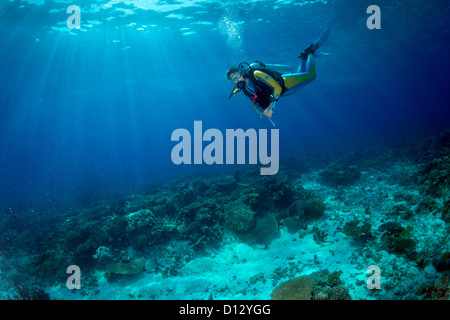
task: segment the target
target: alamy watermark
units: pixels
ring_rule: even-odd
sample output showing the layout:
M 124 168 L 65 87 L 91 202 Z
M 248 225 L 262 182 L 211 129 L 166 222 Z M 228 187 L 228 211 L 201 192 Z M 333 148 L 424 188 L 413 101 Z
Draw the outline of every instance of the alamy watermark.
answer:
M 81 289 L 81 271 L 78 265 L 70 265 L 65 272 L 72 275 L 67 278 L 66 284 L 67 288 L 71 290 L 76 289 Z
M 381 272 L 380 268 L 376 265 L 371 265 L 367 268 L 366 273 L 367 277 L 368 275 L 367 284 L 367 288 L 371 290 L 375 289 L 379 290 L 381 287 Z
M 366 24 L 367 28 L 371 30 L 374 29 L 381 29 L 381 10 L 379 6 L 375 5 L 371 5 L 367 8 L 366 13 L 372 15 L 367 19 Z
M 371 30 L 374 29 L 381 29 L 381 10 L 379 6 L 375 5 L 370 5 L 365 12 L 368 14 L 372 14 L 368 18 L 366 22 L 367 28 Z M 65 12 L 68 14 L 72 14 L 68 18 L 66 24 L 68 29 L 72 30 L 73 29 L 81 29 L 81 10 L 79 6 L 75 5 L 70 5 Z
M 73 5 L 71 5 L 67 8 L 66 13 L 72 15 L 68 17 L 68 18 L 66 22 L 67 28 L 71 30 L 74 29 L 80 29 L 81 27 L 81 10 L 79 6 Z
M 194 121 L 194 127 L 193 140 L 190 132 L 186 129 L 181 128 L 174 130 L 171 136 L 171 141 L 178 141 L 171 151 L 171 159 L 174 164 L 200 164 L 204 163 L 209 165 L 216 164 L 246 164 L 246 155 L 248 155 L 248 164 L 257 164 L 259 157 L 259 162 L 263 165 L 271 165 L 260 168 L 260 175 L 274 175 L 278 172 L 279 166 L 279 129 L 270 129 L 270 157 L 268 154 L 268 129 L 248 129 L 245 131 L 242 129 L 226 129 L 225 134 L 225 150 L 224 147 L 224 137 L 221 131 L 213 128 L 206 130 L 203 134 L 202 121 Z M 203 142 L 209 142 L 204 149 Z M 246 147 L 247 145 L 246 141 L 248 141 L 248 153 Z M 192 149 L 193 151 L 193 160 L 192 157 Z M 235 160 L 235 152 L 236 154 L 236 163 Z

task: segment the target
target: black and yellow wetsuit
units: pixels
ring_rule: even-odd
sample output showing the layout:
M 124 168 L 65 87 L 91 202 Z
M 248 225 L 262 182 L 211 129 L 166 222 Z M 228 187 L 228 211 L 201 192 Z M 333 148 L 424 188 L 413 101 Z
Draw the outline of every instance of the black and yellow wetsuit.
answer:
M 282 94 L 285 89 L 284 82 L 281 73 L 265 68 L 260 68 L 256 69 L 252 69 L 250 73 L 247 76 L 247 85 L 243 90 L 244 94 L 250 99 L 257 112 L 261 113 L 268 108 L 273 108 L 276 102 Z
M 249 97 L 256 111 L 261 114 L 262 114 L 266 108 L 273 109 L 280 97 L 294 92 L 315 79 L 316 75 L 315 68 L 314 55 L 310 54 L 307 59 L 302 61 L 296 73 L 283 73 L 270 69 L 270 65 L 267 66 L 260 62 L 253 63 L 250 68 L 245 77 L 248 81 L 243 91 L 246 96 Z

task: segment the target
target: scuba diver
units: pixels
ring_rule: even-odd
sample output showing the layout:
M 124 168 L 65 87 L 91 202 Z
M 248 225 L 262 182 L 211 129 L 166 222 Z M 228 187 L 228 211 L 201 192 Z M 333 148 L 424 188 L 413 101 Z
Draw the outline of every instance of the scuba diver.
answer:
M 323 45 L 329 35 L 329 29 L 327 28 L 318 39 L 302 52 L 299 57 L 302 60 L 295 74 L 290 66 L 269 64 L 265 64 L 259 61 L 251 64 L 244 62 L 240 63 L 238 67 L 233 66 L 227 70 L 226 75 L 228 79 L 235 85 L 229 96 L 229 99 L 241 90 L 249 98 L 256 111 L 262 116 L 268 117 L 271 122 L 270 118 L 273 114 L 275 106 L 280 97 L 288 95 L 297 91 L 304 86 L 311 82 L 316 78 L 315 62 L 315 55 L 318 48 Z

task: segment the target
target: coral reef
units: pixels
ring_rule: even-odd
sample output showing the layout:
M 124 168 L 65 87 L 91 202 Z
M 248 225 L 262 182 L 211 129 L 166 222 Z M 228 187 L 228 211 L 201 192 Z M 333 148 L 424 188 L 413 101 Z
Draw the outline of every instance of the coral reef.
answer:
M 267 247 L 275 239 L 280 236 L 279 225 L 294 201 L 302 202 L 301 214 L 304 218 L 315 219 L 323 215 L 325 208 L 323 201 L 316 195 L 307 191 L 301 186 L 288 183 L 286 173 L 280 178 L 266 177 L 252 174 L 254 168 L 250 167 L 241 170 L 233 176 L 217 176 L 204 179 L 180 179 L 155 188 L 149 191 L 95 207 L 66 210 L 53 224 L 43 224 L 33 237 L 39 246 L 34 247 L 28 267 L 30 271 L 43 277 L 47 274 L 55 274 L 58 281 L 64 281 L 66 275 L 62 266 L 73 264 L 83 266 L 84 275 L 95 271 L 104 272 L 107 281 L 116 281 L 119 277 L 147 272 L 158 272 L 165 276 L 172 276 L 197 254 L 201 254 L 219 246 L 226 235 L 233 234 L 236 240 L 251 245 Z M 7 230 L 2 241 L 10 241 L 5 235 L 9 233 L 12 239 L 17 232 L 9 220 L 1 219 L 1 227 Z
M 154 283 L 128 295 L 129 297 L 170 298 L 186 293 L 195 298 L 250 298 L 337 300 L 354 298 L 376 299 L 448 299 L 448 273 L 450 269 L 448 224 L 450 220 L 450 130 L 437 137 L 387 149 L 295 158 L 283 163 L 276 177 L 261 176 L 254 166 L 242 167 L 230 175 L 210 175 L 181 178 L 165 181 L 130 195 L 102 202 L 86 194 L 79 200 L 90 207 L 44 210 L 38 214 L 31 210 L 22 212 L 21 219 L 12 208 L 2 209 L 0 217 L 0 259 L 13 262 L 0 264 L 1 276 L 23 272 L 33 277 L 19 279 L 2 297 L 24 299 L 46 299 L 55 287 L 64 285 L 67 278 L 66 267 L 73 264 L 82 266 L 84 286 L 95 299 L 102 294 L 94 289 L 97 284 L 116 286 L 142 278 Z M 365 275 L 358 274 L 372 264 L 381 266 L 383 280 L 381 290 L 364 291 Z M 185 289 L 176 290 L 179 281 L 184 281 Z M 15 271 L 4 270 L 11 265 L 17 266 Z

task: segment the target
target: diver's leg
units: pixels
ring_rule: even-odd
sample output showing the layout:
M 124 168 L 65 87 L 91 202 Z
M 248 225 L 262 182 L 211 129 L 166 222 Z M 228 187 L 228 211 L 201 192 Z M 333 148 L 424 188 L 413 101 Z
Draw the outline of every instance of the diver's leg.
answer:
M 298 67 L 297 72 L 297 73 L 301 73 L 305 72 L 306 62 L 306 60 L 305 59 L 301 59 L 301 61 Z
M 283 77 L 285 84 L 286 89 L 283 95 L 287 95 L 296 91 L 307 84 L 311 82 L 316 78 L 315 65 L 315 52 L 325 43 L 329 36 L 330 31 L 329 28 L 326 28 L 315 42 L 309 45 L 300 55 L 301 60 L 297 70 L 297 74 L 283 74 Z
M 283 78 L 286 89 L 284 95 L 292 93 L 296 91 L 307 84 L 311 82 L 316 78 L 315 63 L 315 58 L 313 54 L 309 54 L 306 60 L 302 59 L 302 60 L 298 68 L 297 73 L 289 74 L 284 74 Z
M 283 74 L 289 73 L 293 73 L 294 71 L 293 67 L 292 66 L 276 64 L 268 64 L 264 65 L 269 69 L 280 73 Z
M 312 67 L 311 67 L 314 62 L 314 55 L 313 53 L 308 55 L 306 59 L 301 59 L 301 61 L 298 67 L 297 72 L 298 73 L 307 73 L 311 72 Z

